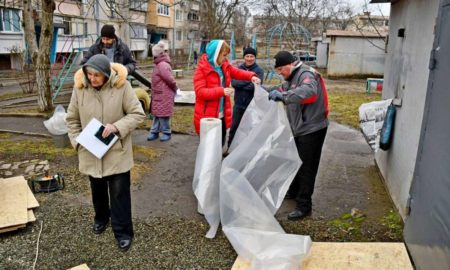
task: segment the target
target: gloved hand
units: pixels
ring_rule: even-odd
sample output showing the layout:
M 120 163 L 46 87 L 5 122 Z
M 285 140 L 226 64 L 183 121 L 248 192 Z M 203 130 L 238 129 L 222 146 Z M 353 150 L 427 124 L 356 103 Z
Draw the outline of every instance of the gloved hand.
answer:
M 268 98 L 270 100 L 276 101 L 280 101 L 284 102 L 283 98 L 282 93 L 277 90 L 274 90 L 270 92 Z

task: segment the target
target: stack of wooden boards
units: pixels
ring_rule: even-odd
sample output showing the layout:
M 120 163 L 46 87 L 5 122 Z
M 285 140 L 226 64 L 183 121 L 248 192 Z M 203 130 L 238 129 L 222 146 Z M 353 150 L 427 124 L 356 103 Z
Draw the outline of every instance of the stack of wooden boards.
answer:
M 27 182 L 23 176 L 19 176 L 5 179 L 0 179 L 0 233 L 12 231 L 25 227 L 27 223 L 36 221 L 36 219 L 32 210 L 40 205 L 35 198 L 28 185 Z

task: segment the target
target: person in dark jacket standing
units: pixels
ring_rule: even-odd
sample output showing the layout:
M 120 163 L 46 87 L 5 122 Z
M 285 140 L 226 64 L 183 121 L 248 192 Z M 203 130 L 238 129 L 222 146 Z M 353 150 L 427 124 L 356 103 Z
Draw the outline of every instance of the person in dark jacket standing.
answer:
M 242 117 L 251 101 L 254 95 L 254 85 L 252 82 L 248 81 L 232 80 L 232 85 L 235 90 L 234 102 L 232 118 L 232 123 L 229 134 L 228 148 L 231 144 L 237 129 L 241 121 Z M 256 58 L 257 54 L 256 50 L 248 46 L 244 51 L 244 63 L 239 66 L 239 69 L 255 72 L 258 78 L 262 81 L 264 77 L 264 73 L 263 69 L 256 64 Z
M 295 59 L 291 53 L 286 51 L 280 51 L 275 56 L 275 66 L 276 72 L 282 76 L 286 80 L 283 84 L 269 88 L 269 99 L 275 101 L 283 102 L 286 106 L 286 110 L 297 148 L 302 164 L 293 181 L 287 193 L 286 198 L 295 198 L 296 202 L 296 209 L 288 214 L 288 220 L 298 220 L 310 215 L 312 211 L 312 196 L 314 189 L 315 180 L 318 170 L 323 145 L 329 123 L 327 118 L 328 114 L 328 104 L 327 95 L 323 78 L 312 68 Z
M 80 63 L 83 65 L 94 55 L 98 54 L 102 54 L 106 55 L 111 62 L 117 63 L 121 64 L 125 66 L 127 70 L 129 75 L 135 71 L 136 67 L 136 62 L 133 58 L 131 53 L 127 45 L 119 38 L 115 34 L 115 30 L 113 25 L 104 25 L 101 30 L 101 37 L 96 40 L 96 41 L 89 49 Z

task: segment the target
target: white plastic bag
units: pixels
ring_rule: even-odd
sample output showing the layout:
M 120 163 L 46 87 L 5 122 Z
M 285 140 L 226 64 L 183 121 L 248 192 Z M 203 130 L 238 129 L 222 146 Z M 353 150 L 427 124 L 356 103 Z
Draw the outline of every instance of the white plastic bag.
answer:
M 367 142 L 372 149 L 376 152 L 379 147 L 380 134 L 381 130 L 385 117 L 388 106 L 392 103 L 392 99 L 386 99 L 388 100 L 376 101 L 362 104 L 359 108 L 359 113 L 360 127 L 363 134 Z
M 302 259 L 308 252 L 311 245 L 311 240 L 309 236 L 294 235 L 286 234 L 277 221 L 273 216 L 280 206 L 289 187 L 301 164 L 286 113 L 282 104 L 268 101 L 268 94 L 261 87 L 255 86 L 255 98 L 249 106 L 243 118 L 249 120 L 241 123 L 236 134 L 245 129 L 246 136 L 241 137 L 232 151 L 222 164 L 220 186 L 220 214 L 223 231 L 241 259 L 253 261 L 250 269 L 298 269 Z
M 44 125 L 47 129 L 52 135 L 60 135 L 67 134 L 68 130 L 67 126 L 65 122 L 66 114 L 64 107 L 62 105 L 58 105 L 55 110 L 53 116 L 49 119 L 45 121 L 43 121 Z

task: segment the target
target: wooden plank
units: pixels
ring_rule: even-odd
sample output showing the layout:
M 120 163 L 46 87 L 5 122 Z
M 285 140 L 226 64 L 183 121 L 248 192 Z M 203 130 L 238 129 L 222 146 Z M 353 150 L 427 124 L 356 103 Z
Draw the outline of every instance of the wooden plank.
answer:
M 23 228 L 27 225 L 23 224 L 22 224 L 20 225 L 12 226 L 8 227 L 0 228 L 0 234 L 3 233 L 17 230 L 18 229 Z
M 67 270 L 90 270 L 90 268 L 86 265 L 88 264 L 83 264 L 69 269 Z
M 27 182 L 21 177 L 14 177 L 0 180 L 0 228 L 8 227 L 25 224 L 28 222 L 27 205 L 27 188 L 28 190 Z
M 392 269 L 403 270 L 414 270 L 408 256 L 404 243 L 335 243 L 313 242 L 310 252 L 301 265 L 299 269 L 306 270 L 353 270 L 357 269 L 372 270 Z M 241 260 L 238 256 L 231 270 L 246 270 L 252 264 L 248 261 Z
M 39 207 L 39 204 L 31 190 L 27 184 L 28 189 L 27 190 L 27 209 L 30 209 Z
M 28 218 L 28 222 L 32 222 L 36 221 L 36 218 L 33 212 L 33 210 L 28 210 L 27 213 Z

